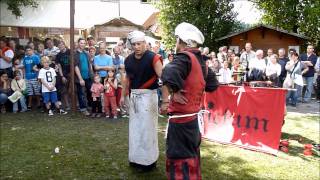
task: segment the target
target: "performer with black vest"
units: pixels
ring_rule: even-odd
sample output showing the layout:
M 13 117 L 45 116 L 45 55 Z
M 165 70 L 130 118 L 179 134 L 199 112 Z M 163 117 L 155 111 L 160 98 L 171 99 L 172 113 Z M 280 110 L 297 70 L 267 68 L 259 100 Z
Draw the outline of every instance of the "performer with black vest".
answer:
M 155 166 L 159 155 L 158 144 L 158 136 L 157 132 L 158 120 L 158 96 L 157 98 L 158 79 L 161 75 L 162 71 L 162 60 L 160 55 L 157 55 L 151 51 L 147 50 L 146 49 L 145 33 L 138 31 L 134 31 L 128 34 L 127 46 L 131 47 L 133 53 L 128 56 L 125 61 L 125 68 L 126 72 L 123 78 L 123 83 L 122 95 L 120 100 L 120 104 L 123 105 L 125 96 L 127 91 L 130 90 L 129 121 L 129 159 L 130 165 L 144 171 L 152 170 Z
M 170 91 L 171 97 L 169 102 L 164 100 L 161 106 L 161 111 L 163 112 L 167 111 L 169 115 L 166 145 L 167 145 L 166 152 L 167 159 L 166 162 L 166 170 L 168 179 L 172 180 L 177 179 L 201 179 L 200 164 L 200 149 L 201 138 L 200 127 L 198 123 L 198 115 L 201 115 L 201 104 L 203 97 L 205 91 L 213 91 L 219 86 L 214 72 L 206 67 L 206 63 L 202 58 L 201 53 L 198 49 L 198 44 L 203 44 L 204 40 L 203 35 L 199 29 L 191 24 L 187 23 L 180 23 L 175 30 L 175 34 L 177 38 L 176 47 L 177 54 L 172 62 L 166 65 L 162 73 L 163 88 L 163 92 Z

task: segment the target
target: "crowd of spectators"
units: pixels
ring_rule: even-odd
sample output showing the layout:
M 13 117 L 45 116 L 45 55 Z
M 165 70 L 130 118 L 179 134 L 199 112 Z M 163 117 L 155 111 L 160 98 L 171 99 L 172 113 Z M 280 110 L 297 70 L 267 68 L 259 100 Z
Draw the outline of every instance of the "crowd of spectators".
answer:
M 45 39 L 44 43 L 29 41 L 25 47 L 16 44 L 15 40 L 4 37 L 0 37 L 0 98 L 1 112 L 12 111 L 13 113 L 30 111 L 34 109 L 38 109 L 52 115 L 56 112 L 60 114 L 66 114 L 70 109 L 71 104 L 70 99 L 72 93 L 77 94 L 77 106 L 79 111 L 88 116 L 97 117 L 105 116 L 116 118 L 120 115 L 127 116 L 128 107 L 120 107 L 119 103 L 122 89 L 121 78 L 124 71 L 124 62 L 130 51 L 121 39 L 112 49 L 108 49 L 105 42 L 96 42 L 92 36 L 86 39 L 78 39 L 75 52 L 71 53 L 63 40 L 55 41 L 50 38 Z M 251 43 L 246 43 L 244 48 L 237 54 L 226 46 L 220 47 L 218 52 L 210 51 L 208 47 L 201 48 L 203 58 L 207 64 L 216 74 L 221 84 L 241 84 L 245 82 L 265 82 L 270 87 L 288 88 L 287 104 L 295 106 L 300 102 L 310 102 L 314 89 L 319 100 L 319 58 L 315 53 L 313 45 L 308 45 L 306 53 L 299 55 L 294 49 L 290 49 L 287 56 L 285 48 L 280 48 L 277 52 L 271 48 L 267 50 L 266 57 L 261 49 L 254 51 Z M 157 40 L 154 45 L 147 43 L 147 49 L 162 55 L 164 66 L 174 60 L 174 54 L 172 50 L 168 50 Z M 75 74 L 75 92 L 71 92 L 71 73 Z M 70 55 L 74 55 L 74 72 L 70 72 Z M 313 88 L 316 83 L 318 88 Z
M 312 94 L 315 93 L 319 101 L 320 72 L 319 73 L 320 66 L 320 58 L 315 54 L 313 45 L 307 45 L 307 52 L 299 55 L 295 49 L 289 49 L 288 55 L 286 55 L 286 50 L 283 48 L 278 49 L 278 53 L 271 48 L 267 49 L 267 55 L 264 57 L 264 52 L 261 48 L 254 51 L 251 43 L 246 43 L 245 48 L 237 55 L 232 49 L 228 49 L 227 46 L 220 47 L 218 53 L 213 52 L 209 53 L 209 48 L 203 48 L 203 56 L 206 56 L 208 66 L 217 74 L 219 82 L 222 84 L 242 84 L 246 82 L 250 84 L 260 84 L 260 86 L 274 87 L 279 88 L 288 88 L 287 99 L 287 104 L 294 106 L 301 102 L 306 103 L 310 102 Z

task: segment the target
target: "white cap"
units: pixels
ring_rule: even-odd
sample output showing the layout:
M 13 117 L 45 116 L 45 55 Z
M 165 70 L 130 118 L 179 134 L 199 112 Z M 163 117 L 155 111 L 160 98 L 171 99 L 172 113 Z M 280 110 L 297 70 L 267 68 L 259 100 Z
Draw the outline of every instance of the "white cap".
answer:
M 197 44 L 203 44 L 204 42 L 204 37 L 201 31 L 195 26 L 189 23 L 183 22 L 184 23 L 180 23 L 175 29 L 175 35 L 177 36 L 189 46 L 194 47 L 196 47 Z

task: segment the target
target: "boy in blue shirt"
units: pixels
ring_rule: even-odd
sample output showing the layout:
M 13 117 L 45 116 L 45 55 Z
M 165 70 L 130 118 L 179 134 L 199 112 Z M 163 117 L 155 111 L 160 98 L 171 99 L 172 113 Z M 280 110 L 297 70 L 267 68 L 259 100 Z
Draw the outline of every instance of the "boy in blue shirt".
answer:
M 38 76 L 39 69 L 38 67 L 40 64 L 40 60 L 39 56 L 35 55 L 33 49 L 29 46 L 27 46 L 26 49 L 26 55 L 23 60 L 24 71 L 25 73 L 26 86 L 28 98 L 28 110 L 31 110 L 32 108 L 32 102 L 34 97 L 36 99 L 38 108 L 41 108 L 40 101 L 40 84 L 37 78 Z

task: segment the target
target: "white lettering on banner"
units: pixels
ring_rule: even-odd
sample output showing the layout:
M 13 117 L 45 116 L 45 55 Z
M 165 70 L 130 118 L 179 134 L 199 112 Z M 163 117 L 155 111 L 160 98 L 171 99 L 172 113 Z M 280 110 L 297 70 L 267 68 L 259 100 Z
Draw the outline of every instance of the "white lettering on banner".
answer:
M 232 94 L 237 95 L 238 92 L 239 94 L 237 100 L 237 107 L 239 105 L 242 94 L 243 93 L 245 92 L 245 88 L 242 86 L 240 87 L 236 90 L 237 91 L 232 90 Z

